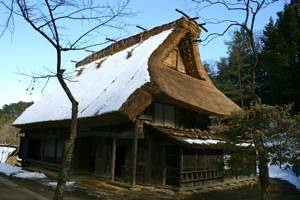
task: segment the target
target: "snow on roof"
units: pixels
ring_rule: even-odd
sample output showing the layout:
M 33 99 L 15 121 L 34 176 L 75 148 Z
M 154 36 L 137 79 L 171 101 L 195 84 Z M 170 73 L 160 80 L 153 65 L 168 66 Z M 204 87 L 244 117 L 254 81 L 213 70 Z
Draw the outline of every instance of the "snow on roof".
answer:
M 150 82 L 150 78 L 148 70 L 148 60 L 153 52 L 168 36 L 172 31 L 172 29 L 162 32 L 147 39 L 140 43 L 134 45 L 114 54 L 80 67 L 84 71 L 77 77 L 75 77 L 76 82 L 68 82 L 68 84 L 75 97 L 79 103 L 79 107 L 78 118 L 91 117 L 119 110 L 122 105 L 134 91 L 144 85 L 145 83 Z M 53 94 L 42 98 L 42 99 L 26 109 L 24 113 L 15 120 L 14 125 L 28 124 L 38 122 L 62 120 L 71 118 L 71 104 L 63 90 L 60 88 Z M 128 52 L 132 51 L 132 55 L 128 58 Z
M 214 144 L 225 143 L 225 141 L 218 140 L 212 139 L 185 139 L 183 140 L 190 144 L 203 144 L 207 145 Z

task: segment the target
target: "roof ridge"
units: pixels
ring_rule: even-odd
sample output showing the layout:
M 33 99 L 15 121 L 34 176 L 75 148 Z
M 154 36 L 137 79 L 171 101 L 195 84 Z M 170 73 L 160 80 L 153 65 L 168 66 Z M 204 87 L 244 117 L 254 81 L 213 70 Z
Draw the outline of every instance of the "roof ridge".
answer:
M 152 36 L 176 26 L 177 23 L 183 20 L 185 20 L 184 18 L 180 18 L 176 20 L 169 23 L 158 26 L 151 29 L 136 34 L 123 39 L 108 46 L 94 53 L 93 53 L 77 63 L 76 63 L 75 67 L 79 67 L 86 64 L 90 63 L 94 61 L 110 55 L 114 54 L 123 50 L 140 42 L 147 39 Z

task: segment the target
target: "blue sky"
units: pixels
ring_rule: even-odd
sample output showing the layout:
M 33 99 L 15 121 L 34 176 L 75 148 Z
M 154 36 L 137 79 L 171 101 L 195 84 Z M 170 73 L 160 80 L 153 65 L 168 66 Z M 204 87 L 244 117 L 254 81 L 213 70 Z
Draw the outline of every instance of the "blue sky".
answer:
M 7 34 L 0 38 L 0 98 L 0 107 L 5 104 L 21 101 L 36 101 L 46 94 L 54 91 L 57 84 L 55 80 L 51 80 L 42 94 L 41 90 L 43 83 L 37 84 L 33 92 L 26 91 L 30 85 L 30 79 L 24 76 L 19 74 L 19 72 L 32 73 L 45 73 L 45 68 L 54 69 L 55 61 L 55 51 L 42 37 L 35 32 L 21 18 L 15 18 L 15 30 L 13 35 Z M 193 16 L 195 15 L 194 4 L 187 0 L 131 0 L 129 7 L 132 11 L 137 12 L 135 16 L 126 19 L 126 23 L 134 25 L 138 24 L 146 28 L 150 28 L 156 26 L 169 22 L 181 17 L 180 13 L 175 12 L 175 8 L 178 8 Z M 221 57 L 226 55 L 226 47 L 223 42 L 230 38 L 227 36 L 215 40 L 206 46 L 200 46 L 200 52 L 202 60 L 217 60 Z M 281 0 L 264 10 L 258 17 L 256 25 L 256 31 L 261 31 L 271 16 L 276 19 L 276 13 L 282 10 L 285 3 L 290 1 Z M 229 14 L 224 8 L 213 7 L 208 9 L 204 10 L 199 13 L 201 17 L 208 18 L 215 18 L 222 19 L 227 18 L 238 19 L 242 15 L 237 12 Z M 73 69 L 74 65 L 70 60 L 80 60 L 89 54 L 85 52 L 77 52 L 64 55 L 63 60 L 64 68 Z M 99 42 L 103 41 L 108 35 L 117 37 L 121 35 L 126 36 L 141 31 L 133 26 L 127 28 L 127 33 L 114 30 L 106 34 L 99 34 Z M 223 26 L 206 26 L 210 32 L 221 31 Z M 3 19 L 3 12 L 0 12 L 0 19 Z

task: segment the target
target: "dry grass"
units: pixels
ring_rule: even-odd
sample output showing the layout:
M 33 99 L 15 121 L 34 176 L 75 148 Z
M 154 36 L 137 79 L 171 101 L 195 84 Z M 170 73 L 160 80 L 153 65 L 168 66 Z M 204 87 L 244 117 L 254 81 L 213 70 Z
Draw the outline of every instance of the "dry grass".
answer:
M 19 134 L 18 136 L 19 129 L 16 128 L 12 126 L 12 121 L 8 121 L 0 126 L 0 144 L 4 144 L 17 145 L 18 147 L 19 143 Z

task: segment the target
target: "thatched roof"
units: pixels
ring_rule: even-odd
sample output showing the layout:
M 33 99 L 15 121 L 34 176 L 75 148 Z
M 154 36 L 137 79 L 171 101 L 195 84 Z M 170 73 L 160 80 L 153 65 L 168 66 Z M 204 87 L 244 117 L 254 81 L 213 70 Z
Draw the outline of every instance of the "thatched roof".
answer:
M 79 103 L 79 112 L 78 116 L 80 120 L 89 120 L 106 119 L 107 125 L 115 119 L 112 116 L 116 115 L 118 120 L 124 121 L 133 119 L 149 106 L 156 99 L 169 102 L 201 112 L 216 115 L 227 115 L 240 108 L 215 87 L 206 72 L 201 62 L 197 43 L 192 42 L 198 38 L 200 31 L 196 23 L 184 18 L 182 18 L 176 21 L 138 34 L 115 43 L 100 51 L 96 52 L 79 62 L 76 66 L 77 73 L 74 78 L 78 81 L 69 84 L 71 89 Z M 39 124 L 44 122 L 51 123 L 69 120 L 71 115 L 71 105 L 63 91 L 61 90 L 52 95 L 45 97 L 40 101 L 35 103 L 26 110 L 13 124 L 20 127 L 26 125 Z M 184 72 L 168 67 L 165 61 L 168 58 L 171 63 L 175 48 L 177 53 L 176 64 L 180 61 Z
M 226 139 L 219 137 L 221 136 L 216 136 L 209 132 L 204 130 L 194 129 L 188 129 L 169 127 L 153 125 L 154 124 L 145 124 L 145 128 L 150 130 L 152 134 L 153 133 L 156 133 L 167 138 L 172 140 L 176 142 L 180 145 L 186 146 L 190 148 L 204 148 L 202 147 L 209 148 L 223 148 L 226 143 Z

